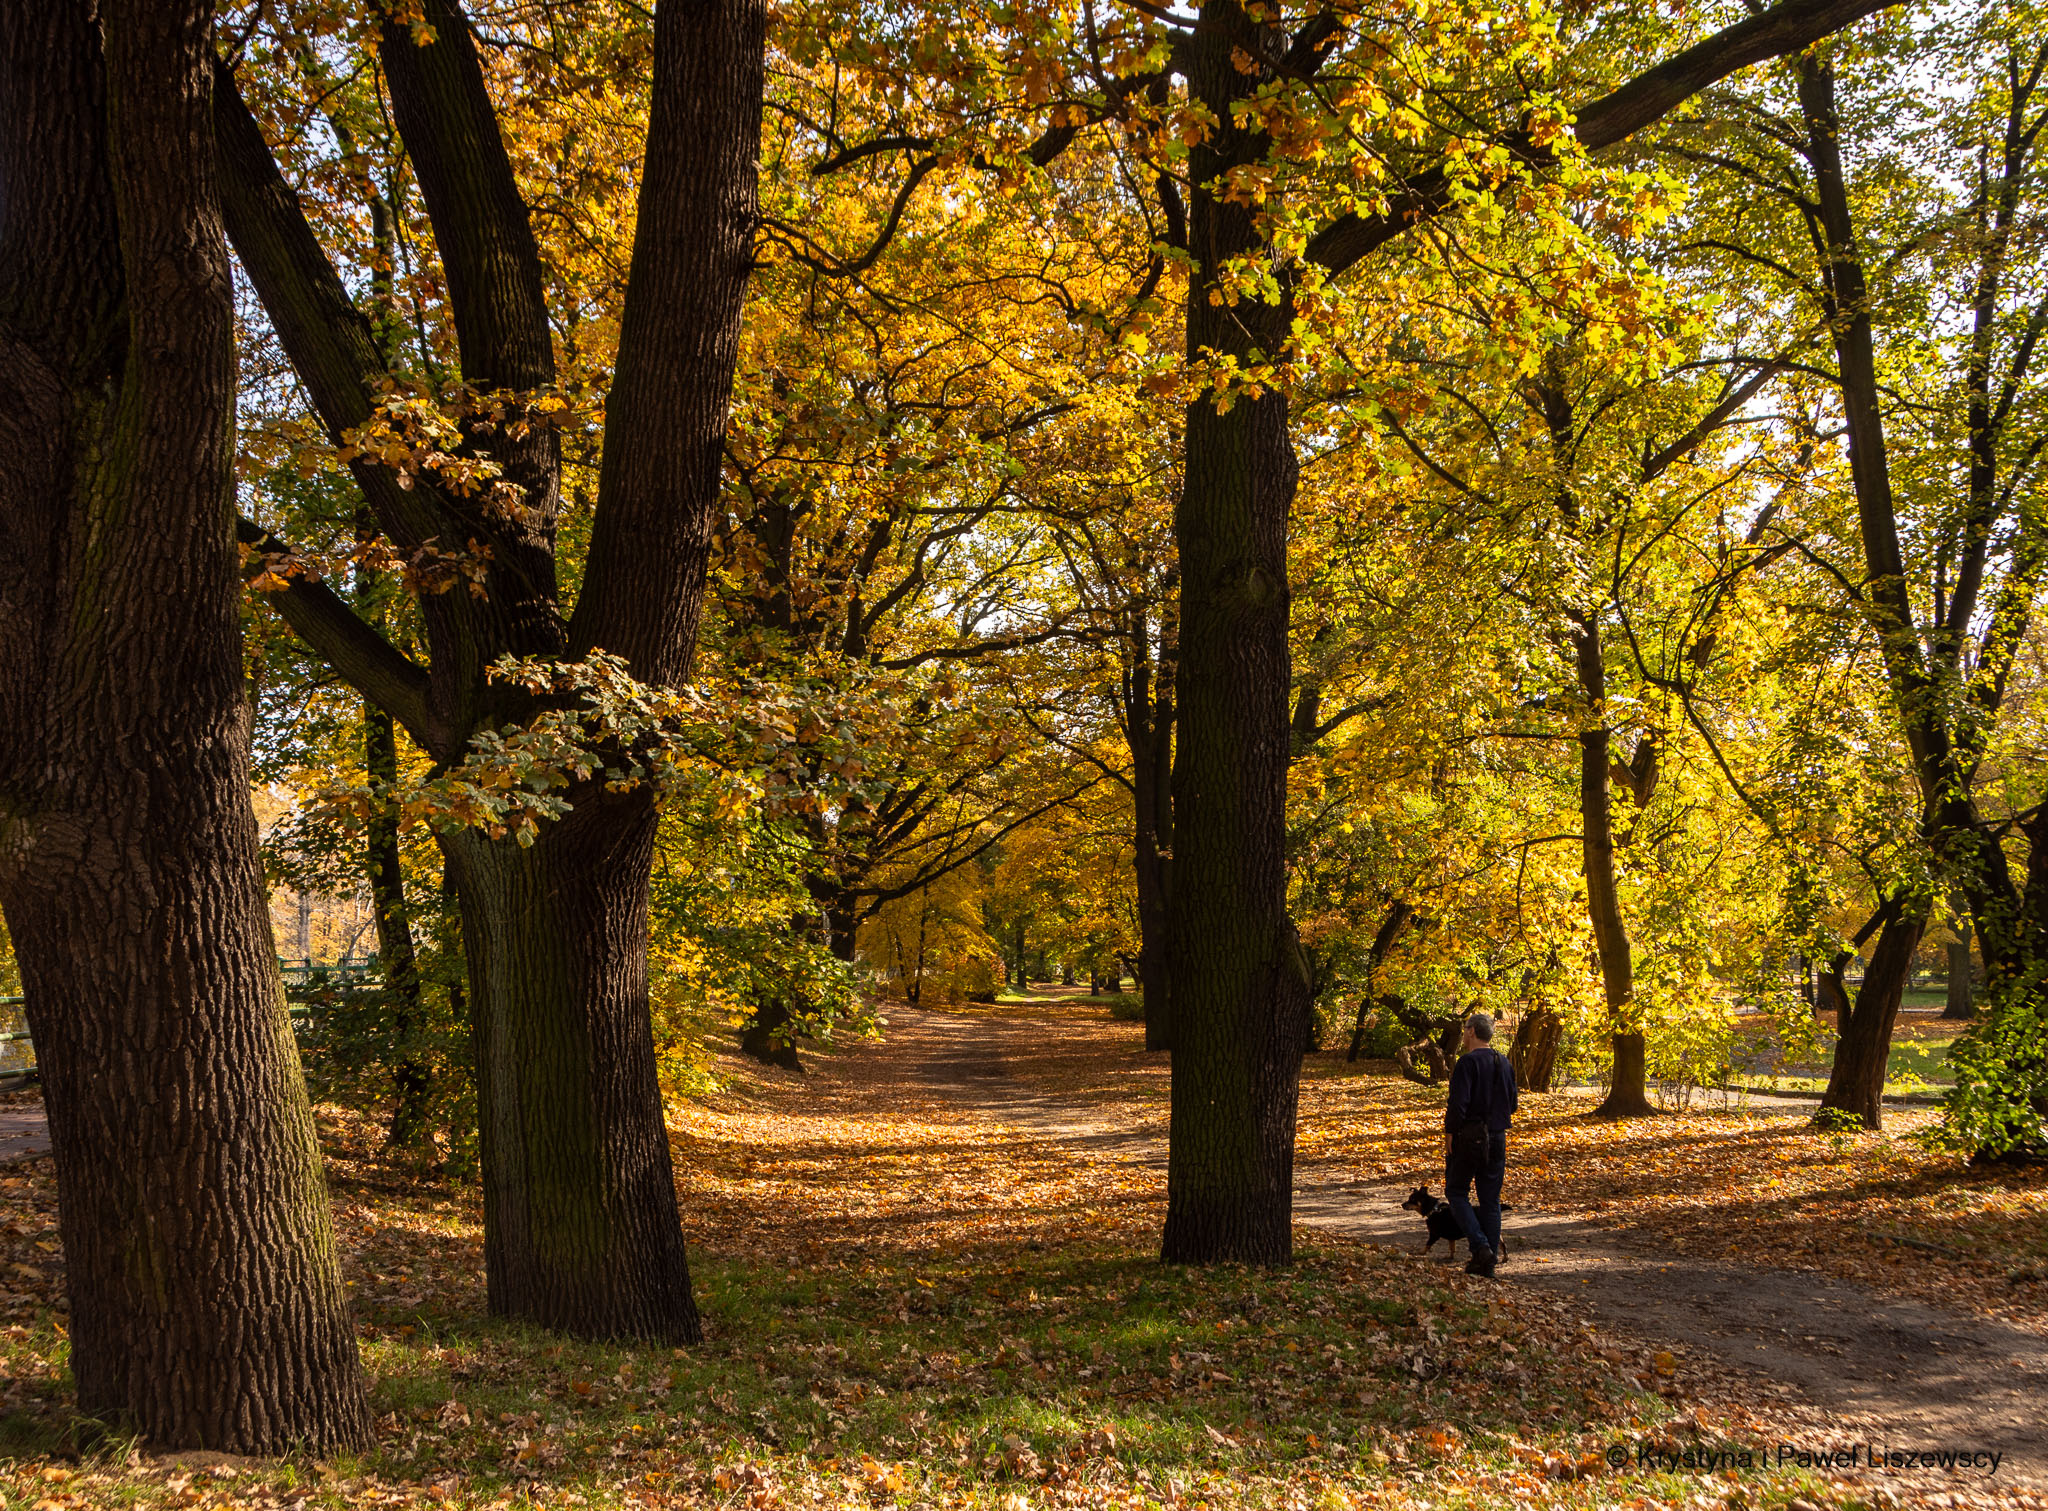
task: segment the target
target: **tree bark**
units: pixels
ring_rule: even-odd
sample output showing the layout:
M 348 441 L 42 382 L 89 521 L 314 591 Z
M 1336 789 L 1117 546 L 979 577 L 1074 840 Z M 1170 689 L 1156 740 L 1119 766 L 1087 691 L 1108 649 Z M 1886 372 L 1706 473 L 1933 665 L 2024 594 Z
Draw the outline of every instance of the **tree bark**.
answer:
M 1882 1126 L 1882 1090 L 1886 1075 L 1891 1039 L 1911 968 L 1926 922 L 1926 906 L 1910 901 L 1891 902 L 1871 960 L 1851 1004 L 1844 998 L 1838 1013 L 1838 1039 L 1829 1081 L 1820 1103 L 1821 1112 L 1836 1108 L 1858 1116 L 1866 1128 L 1876 1130 Z
M 311 1114 L 277 972 L 252 810 L 232 508 L 233 306 L 213 177 L 209 107 L 211 6 L 11 0 L 0 6 L 0 355 L 9 379 L 0 393 L 0 900 L 18 952 L 51 1124 L 70 1303 L 70 1360 L 83 1413 L 120 1419 L 157 1445 L 259 1454 L 362 1447 L 371 1429 Z
M 1971 925 L 1966 906 L 1960 897 L 1951 901 L 1952 927 L 1958 938 L 1946 947 L 1947 973 L 1945 1006 L 1942 1016 L 1945 1020 L 1970 1020 L 1975 1013 Z
M 387 1131 L 387 1144 L 400 1149 L 416 1147 L 429 1132 L 428 1101 L 432 1091 L 432 1071 L 417 1051 L 412 1038 L 421 1028 L 423 1006 L 417 955 L 405 893 L 397 813 L 389 802 L 373 807 L 366 829 L 365 863 L 377 936 L 382 987 L 391 1017 L 395 1055 L 392 1067 L 394 1101 Z M 366 701 L 363 712 L 364 768 L 371 782 L 395 787 L 398 775 L 395 723 L 387 712 Z
M 648 890 L 657 817 L 647 793 L 584 794 L 570 814 L 544 829 L 530 847 L 464 830 L 442 841 L 456 881 L 473 1002 L 486 1226 L 485 1253 L 490 1311 L 584 1336 L 696 1343 L 701 1335 L 675 1203 L 673 1171 L 657 1079 L 647 992 Z
M 1539 1007 L 1524 1013 L 1517 1026 L 1510 1050 L 1510 1060 L 1519 1088 L 1531 1092 L 1548 1092 L 1551 1088 L 1563 1034 L 1563 1021 L 1555 1011 Z
M 1291 1259 L 1291 1191 L 1299 1073 L 1312 989 L 1308 963 L 1286 913 L 1285 780 L 1290 756 L 1287 529 L 1298 474 L 1284 395 L 1270 390 L 1255 398 L 1239 392 L 1227 408 L 1204 396 L 1187 407 L 1185 480 L 1175 517 L 1181 587 L 1173 796 L 1176 845 L 1167 925 L 1173 976 L 1173 1049 L 1168 1200 L 1162 1255 L 1167 1262 L 1284 1264 Z M 1187 355 L 1199 363 L 1209 352 L 1249 361 L 1281 352 L 1289 335 L 1289 306 L 1220 298 L 1226 263 L 1261 250 L 1252 207 L 1225 199 L 1216 180 L 1232 163 L 1258 157 L 1266 143 L 1234 122 L 1233 104 L 1258 87 L 1263 68 L 1242 73 L 1233 36 L 1265 29 L 1229 2 L 1203 10 L 1204 28 L 1187 39 L 1189 89 L 1222 123 L 1193 153 L 1190 251 L 1197 263 L 1187 302 Z

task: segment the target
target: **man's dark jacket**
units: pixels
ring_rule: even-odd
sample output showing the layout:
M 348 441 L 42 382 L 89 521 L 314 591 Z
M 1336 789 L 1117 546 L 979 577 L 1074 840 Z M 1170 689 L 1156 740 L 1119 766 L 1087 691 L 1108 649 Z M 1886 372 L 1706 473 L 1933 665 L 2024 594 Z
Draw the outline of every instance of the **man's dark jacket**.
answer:
M 1505 1132 L 1519 1103 L 1514 1075 L 1508 1057 L 1485 1045 L 1463 1055 L 1454 1067 L 1449 1086 L 1446 1128 L 1454 1133 L 1470 1121 L 1484 1122 L 1490 1132 Z

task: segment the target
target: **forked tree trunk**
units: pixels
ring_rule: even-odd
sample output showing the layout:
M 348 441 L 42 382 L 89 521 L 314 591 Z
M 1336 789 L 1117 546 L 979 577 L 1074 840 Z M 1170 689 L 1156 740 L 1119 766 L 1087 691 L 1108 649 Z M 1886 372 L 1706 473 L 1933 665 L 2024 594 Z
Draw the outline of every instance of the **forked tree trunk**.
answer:
M 647 794 L 583 795 L 570 815 L 545 828 L 528 848 L 465 831 L 443 839 L 460 901 L 473 1007 L 484 1193 L 488 1295 L 491 1312 L 588 1337 L 696 1342 L 702 1333 L 691 1291 L 657 1074 L 647 995 L 648 890 L 657 814 Z
M 1173 978 L 1173 1046 L 1168 1205 L 1161 1256 L 1169 1262 L 1282 1264 L 1291 1260 L 1291 1194 L 1299 1073 L 1312 993 L 1308 964 L 1286 912 L 1284 785 L 1290 755 L 1287 528 L 1298 475 L 1284 395 L 1270 390 L 1256 399 L 1239 393 L 1225 412 L 1209 397 L 1198 398 L 1187 408 L 1185 483 L 1176 511 L 1180 582 L 1177 737 L 1173 776 L 1175 871 L 1167 909 Z M 1225 125 L 1193 154 L 1190 247 L 1199 263 L 1188 294 L 1187 354 L 1278 352 L 1288 337 L 1286 305 L 1209 300 L 1225 261 L 1259 246 L 1252 207 L 1223 198 L 1213 180 L 1263 144 L 1233 124 L 1232 102 L 1258 86 L 1231 37 L 1256 26 L 1235 3 L 1204 8 L 1205 28 L 1188 39 L 1190 89 Z
M 1859 1117 L 1866 1128 L 1876 1130 L 1882 1125 L 1882 1097 L 1892 1036 L 1915 953 L 1925 927 L 1925 906 L 1908 902 L 1890 911 L 1852 1005 L 1845 998 L 1838 1013 L 1838 1037 L 1829 1082 L 1819 1104 L 1822 1112 L 1836 1108 Z
M 81 1412 L 117 1420 L 157 1445 L 259 1454 L 356 1448 L 369 1440 L 370 1424 L 310 1108 L 279 982 L 252 811 L 232 507 L 233 308 L 210 163 L 210 6 L 52 0 L 0 5 L 0 365 L 0 840 L 0 896 L 18 953 L 49 1113 L 70 1301 L 69 1352 Z
M 501 655 L 581 660 L 600 648 L 657 688 L 688 682 L 720 485 L 722 445 L 755 235 L 766 12 L 758 0 L 704 0 L 654 9 L 651 103 L 627 284 L 581 588 L 567 624 L 555 589 L 554 520 L 560 493 L 554 427 L 468 422 L 467 442 L 498 460 L 523 493 L 516 509 L 357 460 L 351 470 L 385 533 L 404 550 L 471 539 L 490 542 L 479 593 L 423 594 L 418 603 L 432 664 L 421 668 L 318 585 L 301 580 L 271 596 L 290 625 L 440 761 L 462 760 L 474 735 L 517 710 L 486 672 Z M 598 1337 L 694 1338 L 696 1331 L 653 1064 L 644 979 L 652 807 L 585 790 L 579 810 L 526 851 L 469 834 L 446 840 L 464 924 L 485 1131 L 487 1252 L 496 1311 Z M 424 29 L 387 14 L 378 54 L 391 105 L 433 228 L 465 382 L 547 400 L 555 381 L 545 276 L 468 20 L 456 0 L 423 0 Z M 226 74 L 215 128 L 238 253 L 323 424 L 337 440 L 368 419 L 393 374 Z

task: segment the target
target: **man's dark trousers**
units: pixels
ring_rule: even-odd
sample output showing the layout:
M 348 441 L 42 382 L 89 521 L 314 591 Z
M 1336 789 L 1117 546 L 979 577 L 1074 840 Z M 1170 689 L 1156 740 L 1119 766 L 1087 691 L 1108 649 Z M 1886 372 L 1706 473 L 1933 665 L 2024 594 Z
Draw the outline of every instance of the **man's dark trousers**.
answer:
M 1500 1254 L 1502 1216 L 1500 1198 L 1504 1183 L 1506 1156 L 1506 1132 L 1489 1131 L 1484 1163 L 1454 1155 L 1446 1161 L 1446 1200 L 1463 1229 L 1472 1253 L 1476 1256 L 1482 1248 Z M 1477 1210 L 1467 1191 L 1476 1182 Z

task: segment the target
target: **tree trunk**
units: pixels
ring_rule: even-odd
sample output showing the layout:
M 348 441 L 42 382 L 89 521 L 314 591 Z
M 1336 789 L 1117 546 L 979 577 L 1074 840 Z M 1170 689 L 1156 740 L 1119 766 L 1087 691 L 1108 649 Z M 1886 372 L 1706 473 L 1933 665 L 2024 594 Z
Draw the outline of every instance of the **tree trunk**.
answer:
M 1256 398 L 1236 393 L 1227 410 L 1206 396 L 1187 407 L 1185 483 L 1174 515 L 1181 585 L 1174 774 L 1175 873 L 1167 910 L 1173 977 L 1173 1045 L 1168 1200 L 1162 1255 L 1167 1262 L 1281 1264 L 1291 1260 L 1291 1195 L 1299 1074 L 1312 990 L 1308 964 L 1286 911 L 1285 780 L 1290 755 L 1287 527 L 1298 474 L 1284 395 L 1271 389 Z M 1252 207 L 1223 197 L 1215 181 L 1233 163 L 1257 156 L 1266 144 L 1234 123 L 1233 102 L 1258 87 L 1261 68 L 1240 72 L 1244 52 L 1230 38 L 1264 28 L 1229 1 L 1203 11 L 1204 28 L 1188 38 L 1190 91 L 1223 123 L 1193 154 L 1190 248 L 1199 265 L 1188 295 L 1187 346 L 1191 361 L 1213 352 L 1249 361 L 1285 347 L 1291 316 L 1286 304 L 1222 297 L 1219 280 L 1227 261 L 1260 248 Z
M 405 897 L 397 813 L 389 802 L 373 808 L 367 826 L 365 860 L 377 936 L 383 988 L 392 1018 L 395 1054 L 392 1070 L 394 1101 L 386 1138 L 390 1147 L 415 1148 L 429 1132 L 428 1102 L 432 1091 L 432 1072 L 412 1042 L 422 1023 L 422 999 L 415 944 Z M 363 715 L 365 771 L 371 782 L 394 786 L 398 778 L 395 723 L 386 712 L 366 702 Z
M 1846 1001 L 1838 1015 L 1838 1039 L 1829 1081 L 1820 1103 L 1821 1112 L 1836 1108 L 1858 1116 L 1866 1128 L 1876 1131 L 1882 1124 L 1882 1090 L 1886 1075 L 1891 1039 L 1915 953 L 1925 927 L 1925 906 L 1905 901 L 1891 908 L 1851 1007 Z
M 1972 927 L 1966 907 L 1960 897 L 1951 901 L 1952 926 L 1957 936 L 1946 948 L 1947 969 L 1946 998 L 1942 1017 L 1946 1020 L 1969 1020 L 1974 1016 L 1975 1008 L 1972 952 L 1970 943 Z
M 1562 1040 L 1563 1020 L 1556 1012 L 1546 1008 L 1537 1008 L 1523 1013 L 1510 1048 L 1510 1063 L 1520 1089 L 1531 1092 L 1547 1092 L 1551 1090 L 1555 1067 Z
M 314 582 L 271 595 L 286 622 L 440 761 L 463 759 L 476 732 L 533 710 L 487 675 L 501 655 L 583 658 L 601 647 L 651 687 L 688 681 L 721 482 L 722 446 L 755 237 L 765 24 L 761 0 L 706 0 L 655 8 L 650 110 L 627 284 L 581 588 L 567 624 L 555 588 L 556 426 L 466 423 L 466 449 L 488 453 L 522 491 L 514 510 L 492 489 L 470 495 L 359 460 L 351 470 L 382 528 L 402 550 L 472 540 L 488 544 L 477 592 L 423 593 L 417 600 L 432 665 L 422 668 Z M 696 1334 L 652 1061 L 644 959 L 653 809 L 587 788 L 573 794 L 587 809 L 526 852 L 470 834 L 443 843 L 458 881 L 484 1109 L 488 1244 L 494 1309 L 601 1337 L 688 1338 Z M 387 15 L 378 50 L 394 113 L 433 230 L 465 381 L 508 391 L 510 407 L 547 398 L 554 378 L 546 279 L 468 22 L 456 0 L 423 0 L 432 38 Z M 370 326 L 343 285 L 226 74 L 212 144 L 231 187 L 226 200 L 240 258 L 329 436 L 340 440 L 371 416 L 389 374 Z
M 210 163 L 211 7 L 56 0 L 0 7 L 0 358 L 9 377 L 0 388 L 0 900 L 17 948 L 49 1112 L 70 1303 L 69 1355 L 82 1413 L 117 1418 L 156 1445 L 259 1454 L 365 1446 L 371 1428 L 326 1199 L 319 1147 L 278 976 L 253 817 L 232 513 L 233 308 Z
M 689 1343 L 701 1337 L 680 1227 L 647 1001 L 648 888 L 656 826 L 655 804 L 647 794 L 584 792 L 570 814 L 545 828 L 530 847 L 464 830 L 443 838 L 460 899 L 473 1008 L 482 1143 L 488 1295 L 490 1312 L 587 1337 Z
M 1407 902 L 1397 899 L 1391 905 L 1369 949 L 1367 978 L 1346 1056 L 1348 1063 L 1355 1063 L 1360 1057 L 1372 1008 L 1378 1001 L 1378 976 L 1385 959 L 1404 930 L 1414 917 L 1414 909 Z
M 1173 864 L 1172 756 L 1175 715 L 1173 630 L 1169 613 L 1154 630 L 1142 614 L 1135 618 L 1131 669 L 1127 674 L 1125 726 L 1133 763 L 1134 868 L 1139 934 L 1138 983 L 1143 994 L 1146 1051 L 1170 1051 L 1173 1045 L 1168 910 Z
M 1595 1113 L 1604 1117 L 1650 1116 L 1656 1112 L 1647 1097 L 1646 1047 L 1643 1034 L 1631 1026 L 1634 1015 L 1631 945 L 1620 909 L 1615 869 L 1610 780 L 1610 732 L 1604 723 L 1605 676 L 1598 620 L 1589 615 L 1579 620 L 1573 634 L 1580 685 L 1591 726 L 1580 733 L 1581 767 L 1582 852 L 1589 916 L 1599 960 L 1604 998 L 1612 1031 L 1613 1063 L 1610 1091 Z
M 760 1062 L 799 1072 L 804 1070 L 790 1027 L 792 1016 L 786 1005 L 779 1001 L 757 1003 L 739 1038 L 742 1051 Z

